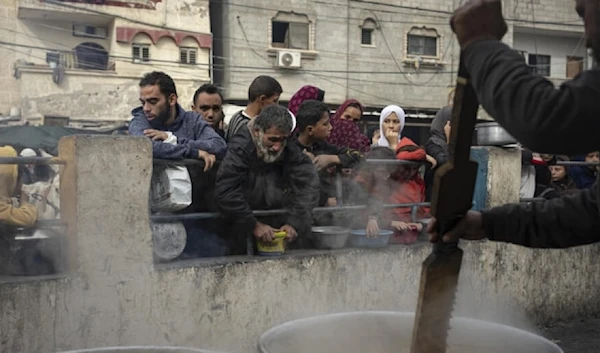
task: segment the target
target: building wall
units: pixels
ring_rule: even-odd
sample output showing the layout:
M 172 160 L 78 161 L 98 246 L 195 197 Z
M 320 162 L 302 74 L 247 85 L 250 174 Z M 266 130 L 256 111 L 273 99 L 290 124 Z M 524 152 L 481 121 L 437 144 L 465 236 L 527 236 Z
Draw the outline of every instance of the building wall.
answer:
M 139 77 L 115 74 L 95 73 L 72 71 L 67 73 L 63 82 L 58 87 L 52 80 L 52 72 L 48 69 L 23 69 L 21 73 L 19 91 L 22 101 L 22 115 L 33 122 L 41 122 L 44 115 L 57 116 L 68 116 L 90 122 L 101 120 L 106 121 L 127 121 L 131 116 L 130 111 L 139 105 Z M 180 105 L 189 110 L 194 91 L 206 81 L 180 78 L 176 80 Z
M 3 99 L 0 99 L 0 116 L 8 116 L 12 107 L 19 108 L 21 99 L 18 93 L 19 89 L 18 81 L 13 77 L 14 71 L 13 64 L 16 58 L 15 48 L 13 48 L 2 45 L 0 48 L 0 75 L 0 95 Z M 0 0 L 0 16 L 3 28 L 0 32 L 0 41 L 7 42 L 15 42 L 16 38 L 15 30 L 17 25 L 15 0 Z
M 216 38 L 224 43 L 223 52 L 217 55 L 224 55 L 225 70 L 223 84 L 227 99 L 245 100 L 248 86 L 254 77 L 264 73 L 273 76 L 281 82 L 284 90 L 282 99 L 286 100 L 300 87 L 306 84 L 315 84 L 326 91 L 325 99 L 327 103 L 338 104 L 347 98 L 356 98 L 370 106 L 383 106 L 394 103 L 406 108 L 435 110 L 445 105 L 449 89 L 453 86 L 459 57 L 459 48 L 448 25 L 450 14 L 460 1 L 404 1 L 400 4 L 393 0 L 312 2 L 310 7 L 303 0 L 287 0 L 274 2 L 267 0 L 232 0 L 223 5 L 222 38 Z M 268 54 L 269 40 L 268 25 L 271 18 L 280 10 L 307 14 L 314 21 L 316 57 L 302 59 L 302 69 L 274 69 L 274 58 Z M 536 3 L 533 12 L 529 2 L 509 1 L 503 1 L 505 15 L 508 20 L 509 29 L 504 41 L 512 46 L 515 26 L 567 31 L 579 38 L 583 28 L 571 2 L 553 0 Z M 418 69 L 405 57 L 407 32 L 414 27 L 423 27 L 436 30 L 439 36 L 439 64 L 437 68 L 421 64 Z M 373 34 L 374 46 L 365 46 L 360 43 L 361 26 L 366 18 L 374 19 L 378 25 Z M 436 10 L 432 11 L 415 10 L 414 7 Z M 532 19 L 546 24 L 531 24 Z
M 518 50 L 527 51 L 529 55 L 536 54 L 551 56 L 550 69 L 550 78 L 565 79 L 567 76 L 567 56 L 572 56 L 586 58 L 587 54 L 584 41 L 580 36 L 560 36 L 560 33 L 555 35 L 541 34 L 536 35 L 534 34 L 518 32 L 514 34 L 514 42 L 513 47 Z
M 135 2 L 121 2 L 108 0 L 106 5 L 93 5 L 63 1 L 59 5 L 46 3 L 39 0 L 17 0 L 15 6 L 18 10 L 18 17 L 15 21 L 16 34 L 10 42 L 15 44 L 16 55 L 7 65 L 11 67 L 18 61 L 17 66 L 22 74 L 15 84 L 14 95 L 19 99 L 23 118 L 35 123 L 40 122 L 43 115 L 55 115 L 68 116 L 73 120 L 107 121 L 128 119 L 130 110 L 138 104 L 137 85 L 143 74 L 152 71 L 164 71 L 175 79 L 183 106 L 189 107 L 194 90 L 200 85 L 210 81 L 211 40 L 208 1 L 188 1 L 172 0 L 143 2 L 144 6 L 154 6 L 154 8 L 131 8 Z M 89 70 L 67 67 L 63 81 L 57 84 L 52 83 L 52 70 L 46 62 L 46 52 L 54 50 L 70 52 L 78 45 L 85 42 L 100 44 L 108 53 L 108 70 Z M 107 27 L 107 38 L 102 39 L 74 36 L 72 27 L 74 23 Z M 135 41 L 150 43 L 150 63 L 132 63 L 132 45 Z M 180 64 L 180 47 L 197 48 L 196 65 Z M 126 40 L 118 33 L 124 29 L 141 30 L 153 35 L 152 39 L 146 34 L 140 33 Z M 0 108 L 1 113 L 10 108 Z M 1 81 L 11 82 L 7 77 Z M 102 106 L 111 108 L 102 110 Z

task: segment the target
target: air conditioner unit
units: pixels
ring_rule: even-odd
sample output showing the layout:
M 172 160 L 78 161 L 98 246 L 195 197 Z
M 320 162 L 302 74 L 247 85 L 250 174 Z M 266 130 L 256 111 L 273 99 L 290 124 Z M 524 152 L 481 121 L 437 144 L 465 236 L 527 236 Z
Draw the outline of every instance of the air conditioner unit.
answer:
M 282 68 L 301 68 L 301 53 L 297 52 L 285 51 L 279 51 L 277 55 L 277 67 Z

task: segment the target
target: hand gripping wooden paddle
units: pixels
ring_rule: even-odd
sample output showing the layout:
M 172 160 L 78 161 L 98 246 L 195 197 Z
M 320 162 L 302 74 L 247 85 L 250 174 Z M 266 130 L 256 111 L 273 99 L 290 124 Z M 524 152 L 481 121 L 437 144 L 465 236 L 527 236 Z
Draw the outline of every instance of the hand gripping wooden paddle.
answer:
M 435 175 L 431 211 L 437 222 L 437 232 L 441 235 L 454 227 L 471 207 L 477 172 L 477 163 L 470 160 L 470 150 L 479 104 L 475 93 L 469 81 L 468 73 L 460 60 L 451 121 L 451 130 L 449 148 L 449 162 L 439 167 Z M 419 294 L 412 340 L 411 353 L 445 353 L 450 320 L 454 304 L 463 253 L 457 243 L 442 243 L 441 239 L 435 244 L 432 252 L 423 263 L 420 283 Z

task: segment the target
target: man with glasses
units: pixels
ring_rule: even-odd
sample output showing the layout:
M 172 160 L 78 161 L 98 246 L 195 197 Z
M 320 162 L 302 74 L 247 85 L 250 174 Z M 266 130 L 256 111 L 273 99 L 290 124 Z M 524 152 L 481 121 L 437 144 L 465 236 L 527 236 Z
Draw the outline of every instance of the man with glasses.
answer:
M 224 137 L 223 121 L 224 117 L 223 108 L 223 98 L 217 87 L 211 84 L 205 84 L 196 90 L 193 99 L 192 110 L 199 114 L 221 137 Z
M 274 233 L 281 230 L 286 232 L 288 241 L 294 240 L 298 235 L 309 231 L 312 220 L 311 211 L 317 204 L 319 196 L 319 178 L 312 162 L 295 143 L 289 142 L 293 127 L 293 121 L 288 109 L 278 105 L 272 105 L 263 109 L 257 117 L 250 121 L 235 134 L 229 142 L 228 151 L 217 174 L 215 194 L 220 211 L 227 217 L 232 228 L 224 234 L 232 234 L 232 254 L 244 252 L 246 235 L 252 233 L 256 239 L 269 242 L 273 240 Z M 253 210 L 272 210 L 275 209 L 288 209 L 288 214 L 258 218 L 253 215 Z

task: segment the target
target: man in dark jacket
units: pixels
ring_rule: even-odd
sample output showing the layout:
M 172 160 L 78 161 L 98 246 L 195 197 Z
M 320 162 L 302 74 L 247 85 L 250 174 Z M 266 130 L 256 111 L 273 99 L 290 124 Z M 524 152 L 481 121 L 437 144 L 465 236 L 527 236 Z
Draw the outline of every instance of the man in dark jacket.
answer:
M 319 194 L 319 179 L 312 161 L 293 143 L 288 143 L 292 130 L 292 119 L 287 109 L 276 104 L 263 109 L 258 116 L 238 131 L 229 142 L 228 151 L 218 171 L 215 194 L 219 209 L 233 224 L 231 234 L 235 236 L 232 253 L 239 253 L 247 235 L 251 233 L 258 239 L 265 241 L 271 241 L 275 232 L 279 230 L 287 231 L 288 240 L 293 240 L 298 235 L 309 231 L 312 221 L 311 211 L 317 205 Z M 253 214 L 252 210 L 267 210 L 284 208 L 289 211 L 288 215 L 257 219 Z
M 153 157 L 163 159 L 179 159 L 188 158 L 205 160 L 205 171 L 210 169 L 215 162 L 215 159 L 223 157 L 227 147 L 225 141 L 196 112 L 186 112 L 179 104 L 175 85 L 171 77 L 162 72 L 153 72 L 145 75 L 140 82 L 140 101 L 142 105 L 132 111 L 133 118 L 130 123 L 129 128 L 130 136 L 146 136 L 152 139 L 153 147 Z M 174 135 L 177 139 L 176 144 L 170 144 L 162 142 Z
M 600 128 L 600 71 L 596 68 L 582 73 L 572 80 L 564 83 L 558 90 L 546 78 L 531 73 L 522 56 L 499 41 L 508 30 L 502 14 L 502 6 L 500 0 L 469 0 L 456 11 L 450 22 L 462 49 L 462 59 L 470 75 L 473 86 L 483 107 L 513 136 L 530 149 L 546 153 L 574 155 L 598 150 L 600 146 L 598 135 Z M 478 239 L 487 238 L 531 247 L 552 248 L 562 248 L 600 241 L 600 216 L 597 203 L 598 191 L 594 187 L 577 194 L 529 205 L 505 205 L 482 212 L 469 212 L 457 226 L 443 237 L 445 242 L 462 237 L 466 239 Z M 600 60 L 600 2 L 596 0 L 576 0 L 576 10 L 584 20 L 588 48 L 592 47 L 596 61 Z M 432 240 L 437 240 L 438 235 L 433 233 Z M 436 229 L 432 221 L 429 230 Z

